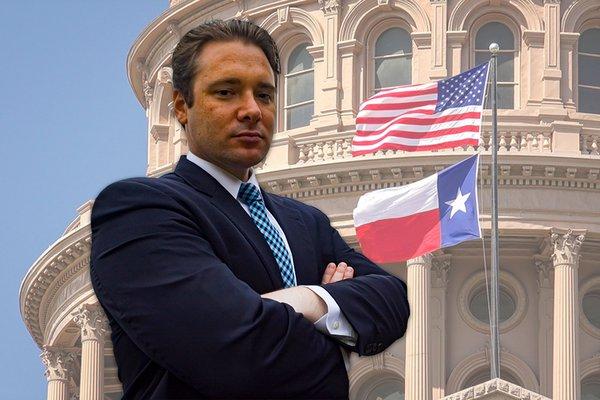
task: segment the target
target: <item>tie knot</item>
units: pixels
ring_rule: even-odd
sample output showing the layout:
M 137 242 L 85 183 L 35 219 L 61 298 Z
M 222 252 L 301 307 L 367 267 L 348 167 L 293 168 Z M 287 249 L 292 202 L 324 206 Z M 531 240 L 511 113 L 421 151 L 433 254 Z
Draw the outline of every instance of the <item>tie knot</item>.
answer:
M 248 182 L 246 182 L 241 184 L 238 194 L 238 198 L 246 205 L 250 205 L 255 203 L 261 201 L 261 197 L 259 191 L 256 186 Z

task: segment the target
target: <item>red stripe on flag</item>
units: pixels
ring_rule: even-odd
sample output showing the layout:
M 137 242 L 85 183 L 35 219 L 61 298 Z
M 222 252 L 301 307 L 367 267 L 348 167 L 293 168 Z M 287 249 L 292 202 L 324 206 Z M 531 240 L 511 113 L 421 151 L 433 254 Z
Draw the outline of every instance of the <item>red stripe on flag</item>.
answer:
M 379 263 L 398 262 L 410 259 L 438 249 L 441 245 L 441 230 L 439 214 L 439 210 L 435 209 L 405 217 L 381 220 L 360 226 L 356 228 L 357 237 L 360 243 L 363 254 L 375 262 Z
M 387 137 L 399 137 L 411 139 L 419 139 L 437 137 L 453 134 L 456 134 L 466 132 L 479 132 L 479 127 L 472 125 L 460 126 L 462 127 L 449 128 L 433 131 L 419 132 L 399 130 L 390 130 L 383 137 L 369 141 L 357 141 L 353 144 L 360 145 L 371 145 L 379 142 Z M 367 137 L 381 132 L 369 131 L 357 131 L 355 136 Z
M 427 145 L 415 146 L 405 145 L 393 143 L 385 143 L 378 147 L 374 150 L 364 150 L 352 151 L 352 156 L 357 156 L 367 154 L 371 154 L 377 151 L 382 150 L 393 150 L 416 151 L 427 151 L 458 147 L 467 146 L 479 146 L 479 139 L 462 139 L 464 140 L 453 141 L 449 141 L 434 145 Z
M 375 103 L 365 104 L 364 108 L 360 111 L 363 112 L 366 110 L 394 110 L 409 109 L 417 107 L 421 107 L 427 105 L 435 105 L 437 102 L 437 100 L 429 100 L 427 101 L 419 101 L 403 103 L 378 103 L 380 104 Z
M 392 97 L 400 98 L 404 97 L 417 96 L 429 94 L 434 94 L 438 92 L 437 84 L 429 89 L 406 90 L 402 90 L 396 89 L 384 91 L 374 95 L 367 100 L 370 100 L 383 97 L 385 98 Z

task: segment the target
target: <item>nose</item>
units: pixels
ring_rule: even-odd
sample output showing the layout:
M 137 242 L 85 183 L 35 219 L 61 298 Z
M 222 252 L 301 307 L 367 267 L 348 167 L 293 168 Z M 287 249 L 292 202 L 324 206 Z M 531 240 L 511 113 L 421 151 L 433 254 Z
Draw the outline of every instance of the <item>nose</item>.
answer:
M 240 106 L 238 110 L 238 120 L 246 122 L 255 123 L 261 120 L 262 116 L 261 110 L 259 105 L 255 97 L 253 92 L 247 91 L 241 98 L 241 102 Z

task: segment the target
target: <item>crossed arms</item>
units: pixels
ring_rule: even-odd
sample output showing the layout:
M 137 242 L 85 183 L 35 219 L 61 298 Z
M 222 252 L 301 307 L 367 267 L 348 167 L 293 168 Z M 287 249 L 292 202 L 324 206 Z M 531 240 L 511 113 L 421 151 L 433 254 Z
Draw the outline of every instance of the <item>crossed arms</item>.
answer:
M 290 292 L 310 289 L 296 288 L 259 295 L 252 283 L 239 279 L 225 262 L 228 252 L 245 250 L 242 242 L 234 244 L 235 249 L 223 238 L 230 234 L 220 223 L 226 216 L 216 214 L 201 197 L 187 201 L 168 185 L 154 180 L 140 178 L 114 183 L 97 197 L 92 216 L 92 252 L 91 277 L 97 296 L 105 310 L 142 352 L 153 361 L 207 397 L 268 398 L 294 397 L 335 398 L 347 391 L 347 377 L 337 342 L 316 330 L 313 324 L 325 311 L 322 304 L 302 303 L 312 295 L 301 295 L 299 304 L 286 297 Z M 321 259 L 338 263 L 345 261 L 354 268 L 354 278 L 336 281 L 323 286 L 336 301 L 358 334 L 357 344 L 352 350 L 362 354 L 374 354 L 381 351 L 404 333 L 408 316 L 405 285 L 348 247 L 323 214 L 303 207 L 312 232 L 316 235 Z M 319 275 L 327 277 L 324 262 Z M 258 262 L 248 255 L 248 263 Z

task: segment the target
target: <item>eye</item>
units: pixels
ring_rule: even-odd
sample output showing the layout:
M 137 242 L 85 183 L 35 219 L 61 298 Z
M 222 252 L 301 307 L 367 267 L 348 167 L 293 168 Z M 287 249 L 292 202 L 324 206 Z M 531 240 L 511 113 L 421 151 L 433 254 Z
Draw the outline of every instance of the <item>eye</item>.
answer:
M 273 97 L 270 93 L 264 92 L 258 94 L 258 98 L 265 102 L 266 103 L 273 101 Z
M 221 97 L 228 97 L 234 94 L 233 90 L 229 89 L 220 89 L 215 91 L 216 94 Z

